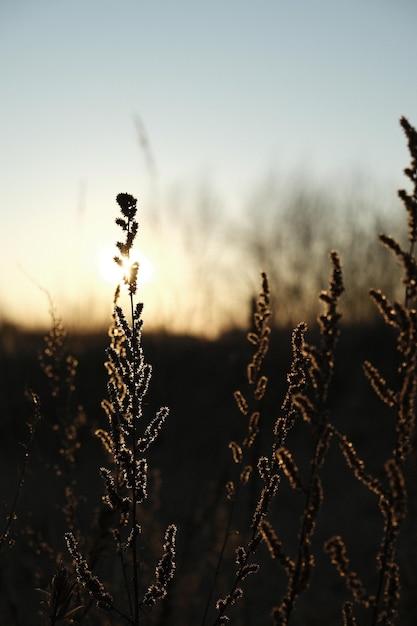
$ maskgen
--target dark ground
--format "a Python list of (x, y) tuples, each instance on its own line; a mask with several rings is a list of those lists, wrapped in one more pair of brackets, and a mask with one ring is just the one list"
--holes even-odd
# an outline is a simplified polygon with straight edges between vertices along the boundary
[[(162, 613), (157, 611), (149, 623), (173, 626), (200, 625), (227, 518), (224, 486), (232, 468), (229, 440), (241, 440), (246, 426), (233, 401), (233, 390), (244, 387), (246, 366), (250, 358), (250, 347), (243, 332), (230, 333), (215, 341), (166, 335), (147, 335), (145, 330), (143, 342), (146, 359), (154, 368), (146, 409), (150, 418), (162, 404), (170, 407), (171, 414), (150, 455), (149, 462), (152, 471), (151, 510), (144, 511), (143, 535), (149, 545), (161, 545), (164, 527), (172, 521), (178, 525), (177, 572)], [(40, 394), (44, 419), (37, 431), (25, 481), (17, 507), (18, 518), (13, 526), (14, 546), (7, 547), (1, 559), (0, 623), (7, 626), (41, 624), (38, 613), (41, 596), (36, 587), (46, 588), (54, 572), (54, 560), (60, 553), (64, 561), (69, 562), (62, 536), (66, 529), (63, 515), (65, 475), (57, 476), (56, 469), (62, 462), (59, 452), (59, 411), (73, 412), (81, 404), (87, 418), (78, 435), (81, 444), (72, 471), (78, 500), (77, 522), (87, 540), (95, 508), (100, 505), (102, 490), (99, 468), (109, 462), (92, 432), (98, 427), (107, 428), (100, 402), (106, 395), (106, 372), (103, 365), (106, 335), (70, 337), (70, 350), (79, 361), (75, 393), (70, 405), (59, 408), (51, 397), (45, 375), (40, 371), (37, 355), (43, 346), (41, 336), (17, 333), (16, 329), (4, 327), (1, 334), (0, 425), (0, 523), (4, 523), (16, 486), (25, 451), (19, 443), (27, 440), (26, 420), (31, 419), (24, 393), (28, 387)], [(382, 534), (382, 520), (375, 497), (353, 478), (338, 449), (333, 445), (323, 472), (324, 498), (313, 546), (316, 562), (310, 588), (300, 599), (292, 625), (342, 625), (340, 606), (349, 596), (321, 547), (330, 535), (341, 534), (345, 540), (353, 566), (373, 594), (376, 578), (375, 557)], [(389, 328), (381, 325), (344, 328), (338, 349), (335, 376), (331, 396), (331, 418), (338, 429), (353, 441), (358, 453), (366, 463), (367, 471), (383, 480), (383, 464), (389, 456), (394, 442), (393, 416), (375, 396), (361, 370), (362, 361), (369, 358), (394, 385), (396, 374), (395, 337)], [(271, 560), (264, 546), (259, 547), (260, 573), (248, 581), (244, 600), (231, 615), (233, 625), (256, 626), (271, 624), (270, 609), (279, 603), (285, 590), (285, 577), (279, 565)], [(265, 365), (270, 381), (262, 412), (261, 448), (267, 453), (271, 444), (271, 431), (284, 396), (291, 353), (290, 340), (291, 331), (275, 330)], [(403, 591), (401, 626), (417, 624), (416, 491), (414, 482), (409, 509), (410, 521), (405, 524), (400, 549)], [(283, 479), (273, 507), (272, 520), (285, 549), (293, 555), (297, 544), (298, 521), (304, 506), (303, 496), (291, 490)], [(301, 470), (307, 471), (314, 437), (310, 426), (300, 422), (292, 431), (287, 442)], [(238, 512), (239, 518), (249, 520), (255, 494), (248, 492)], [(226, 584), (236, 569), (230, 553), (222, 569), (220, 584)], [(105, 548), (100, 567), (117, 583), (115, 569), (105, 567), (111, 555)], [(106, 624), (94, 610), (84, 624)], [(361, 621), (358, 613), (359, 624), (371, 624), (369, 617)]]

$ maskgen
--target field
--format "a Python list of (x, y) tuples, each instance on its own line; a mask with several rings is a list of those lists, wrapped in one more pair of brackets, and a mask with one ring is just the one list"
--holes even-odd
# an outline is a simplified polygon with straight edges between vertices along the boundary
[[(110, 334), (68, 335), (59, 317), (52, 311), (51, 333), (45, 338), (5, 324), (1, 332), (1, 451), (1, 622), (8, 625), (76, 623), (98, 625), (116, 624), (207, 625), (230, 623), (241, 626), (286, 625), (416, 624), (417, 616), (415, 588), (417, 581), (417, 462), (414, 424), (417, 387), (417, 263), (413, 253), (417, 234), (417, 194), (400, 194), (408, 216), (409, 248), (406, 252), (394, 238), (382, 235), (381, 242), (393, 252), (403, 271), (402, 302), (375, 289), (370, 294), (376, 314), (366, 325), (343, 322), (343, 276), (339, 255), (332, 251), (329, 263), (330, 280), (317, 299), (318, 322), (307, 329), (301, 320), (295, 329), (274, 325), (267, 276), (263, 274), (248, 331), (231, 331), (215, 340), (142, 331), (136, 286), (137, 268), (133, 263), (124, 277), (132, 308), (124, 311), (116, 306)], [(136, 200), (126, 193), (116, 198), (122, 214), (117, 221), (126, 239), (118, 244), (121, 264), (128, 258), (136, 236)], [(406, 173), (417, 189), (417, 132), (403, 119), (413, 163)]]

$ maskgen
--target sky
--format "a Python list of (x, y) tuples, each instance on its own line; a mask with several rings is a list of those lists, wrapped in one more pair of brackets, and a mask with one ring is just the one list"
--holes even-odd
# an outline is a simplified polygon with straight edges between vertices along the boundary
[(0, 71), (3, 93), (0, 102), (1, 135), (0, 148), (1, 181), (0, 190), (0, 318), (29, 326), (49, 323), (47, 291), (60, 315), (87, 325), (107, 319), (112, 305), (111, 259), (117, 238), (115, 196), (126, 191), (140, 200), (138, 253), (142, 262), (142, 294), (149, 327), (161, 320), (179, 330), (201, 330), (184, 305), (192, 295), (187, 287), (188, 265), (181, 234), (183, 214), (176, 205), (206, 187), (219, 199), (217, 220), (236, 212), (254, 187), (267, 173), (306, 171), (314, 178), (332, 185), (353, 171), (362, 171), (376, 184), (404, 185), (401, 173), (410, 160), (398, 121), (401, 114), (417, 125), (417, 39), (415, 35), (417, 4), (414, 0), (315, 0), (244, 0), (180, 1), (103, 0), (0, 0)]

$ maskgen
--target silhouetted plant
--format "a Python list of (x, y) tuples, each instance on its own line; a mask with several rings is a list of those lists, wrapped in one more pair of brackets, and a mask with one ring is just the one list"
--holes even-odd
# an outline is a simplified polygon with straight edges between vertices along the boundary
[(272, 613), (275, 626), (284, 626), (288, 624), (298, 596), (308, 587), (314, 565), (314, 557), (312, 551), (312, 537), (315, 531), (318, 513), (323, 499), (323, 488), (319, 473), (324, 463), (332, 433), (328, 402), (329, 390), (335, 366), (335, 349), (340, 332), (338, 324), (341, 316), (338, 310), (338, 302), (344, 290), (340, 258), (334, 250), (330, 256), (332, 264), (332, 273), (328, 290), (320, 293), (319, 297), (324, 306), (324, 310), (318, 318), (320, 330), (321, 341), (318, 347), (304, 342), (302, 349), (306, 364), (305, 368), (306, 384), (304, 389), (290, 388), (282, 410), (294, 416), (289, 420), (292, 427), (298, 413), (314, 430), (314, 447), (310, 465), (310, 472), (306, 481), (302, 476), (291, 452), (285, 444), (285, 437), (282, 437), (282, 444), (274, 451), (281, 471), (287, 478), (292, 488), (305, 496), (305, 504), (300, 524), (298, 550), (295, 558), (285, 553), (270, 523), (265, 519), (260, 530), (272, 557), (282, 564), (286, 571), (288, 580), (287, 589), (280, 605), (273, 609)]
[[(253, 330), (247, 334), (247, 339), (253, 347), (253, 352), (246, 373), (248, 391), (245, 395), (241, 390), (234, 391), (234, 397), (239, 411), (248, 421), (246, 434), (241, 442), (231, 441), (229, 445), (236, 470), (236, 477), (227, 482), (226, 487), (229, 504), (228, 516), (217, 564), (216, 570), (204, 614), (202, 624), (206, 623), (211, 602), (224, 557), (225, 551), (229, 540), (234, 517), (235, 507), (241, 488), (249, 483), (257, 459), (254, 453), (254, 444), (260, 428), (261, 413), (260, 406), (267, 387), (268, 379), (262, 372), (262, 366), (269, 347), (269, 337), (271, 330), (269, 323), (271, 315), (269, 286), (266, 273), (262, 273), (262, 284), (253, 315)], [(246, 579), (248, 575), (256, 572), (259, 565), (249, 562), (252, 550), (256, 546), (254, 541), (248, 554), (241, 545), (236, 552), (238, 569), (232, 591), (224, 599), (217, 602), (216, 606), (220, 613), (215, 623), (222, 623), (228, 619), (225, 613), (229, 605), (233, 604), (244, 593), (238, 585)]]
[(17, 518), (17, 510), (19, 498), (23, 488), (28, 467), (31, 456), (35, 435), (42, 418), (40, 407), (40, 401), (38, 395), (32, 391), (28, 391), (26, 396), (30, 405), (30, 410), (31, 414), (30, 419), (27, 423), (28, 433), (28, 439), (22, 443), (24, 454), (24, 458), (20, 470), (13, 498), (6, 516), (4, 527), (0, 534), (0, 556), (6, 546), (13, 546), (15, 542), (12, 536), (12, 528), (13, 524)]
[(142, 311), (143, 305), (134, 303), (137, 285), (138, 262), (130, 262), (130, 254), (138, 229), (136, 199), (128, 194), (118, 194), (117, 199), (122, 215), (115, 220), (125, 234), (125, 241), (116, 243), (120, 254), (115, 257), (115, 262), (123, 271), (123, 281), (128, 290), (131, 320), (130, 325), (123, 311), (117, 304), (119, 288), (115, 296), (114, 321), (111, 344), (107, 351), (109, 378), (108, 389), (109, 399), (103, 403), (109, 422), (109, 431), (98, 430), (97, 434), (113, 459), (113, 469), (102, 467), (100, 471), (105, 487), (105, 502), (114, 515), (113, 533), (116, 552), (122, 572), (127, 600), (127, 607), (120, 606), (96, 575), (90, 569), (73, 534), (68, 532), (66, 536), (68, 549), (74, 560), (75, 568), (80, 582), (95, 600), (99, 608), (116, 613), (130, 624), (137, 626), (157, 601), (165, 597), (167, 586), (174, 574), (176, 526), (170, 524), (166, 530), (162, 554), (156, 566), (154, 580), (141, 595), (143, 583), (140, 579), (141, 559), (141, 527), (139, 515), (140, 505), (147, 499), (148, 465), (145, 454), (156, 438), (168, 414), (168, 409), (164, 407), (157, 412), (154, 418), (147, 422), (143, 412), (144, 402), (151, 376), (151, 366), (145, 362), (141, 343)]
[(52, 437), (56, 444), (59, 457), (56, 461), (53, 468), (57, 477), (63, 484), (63, 490), (65, 501), (62, 511), (64, 515), (66, 527), (74, 532), (77, 525), (77, 514), (79, 505), (82, 499), (81, 495), (77, 490), (77, 481), (75, 476), (76, 462), (81, 446), (81, 434), (86, 425), (86, 417), (83, 407), (77, 404), (75, 399), (76, 383), (76, 377), (78, 362), (71, 352), (68, 345), (68, 333), (61, 318), (57, 314), (49, 293), (47, 293), (50, 304), (50, 313), (52, 324), (49, 332), (44, 338), (44, 347), (38, 356), (41, 368), (48, 380), (51, 396), (50, 415), (46, 425), (52, 430)]
[[(370, 294), (385, 322), (397, 330), (398, 373), (399, 377), (396, 389), (391, 388), (378, 369), (367, 360), (364, 364), (364, 371), (377, 395), (394, 413), (396, 429), (396, 438), (391, 457), (385, 463), (386, 484), (365, 472), (365, 463), (358, 455), (352, 443), (344, 436), (336, 432), (338, 443), (346, 461), (357, 479), (378, 497), (380, 511), (384, 520), (384, 530), (379, 552), (376, 558), (378, 581), (375, 594), (368, 593), (358, 575), (351, 569), (345, 545), (340, 535), (333, 537), (326, 544), (325, 548), (353, 595), (354, 600), (372, 611), (371, 623), (389, 626), (396, 622), (401, 590), (397, 543), (401, 526), (406, 514), (407, 495), (404, 479), (405, 462), (412, 450), (412, 436), (415, 425), (415, 408), (417, 388), (417, 315), (414, 305), (417, 295), (417, 262), (413, 252), (417, 234), (417, 133), (405, 118), (401, 118), (401, 124), (406, 134), (412, 159), (411, 167), (404, 170), (414, 185), (412, 196), (403, 190), (398, 191), (408, 213), (408, 231), (409, 251), (405, 251), (395, 238), (382, 234), (379, 240), (395, 254), (403, 269), (403, 282), (405, 286), (405, 304), (396, 300), (392, 302), (379, 290), (371, 289)], [(344, 608), (345, 624), (349, 624), (353, 618), (351, 609)]]
[(45, 598), (42, 603), (41, 615), (43, 619), (42, 623), (46, 626), (54, 626), (59, 622), (73, 623), (72, 619), (79, 611), (82, 607), (77, 604), (77, 596), (75, 589), (77, 585), (77, 581), (75, 577), (70, 574), (62, 562), (57, 567), (57, 569), (47, 590), (39, 590)]

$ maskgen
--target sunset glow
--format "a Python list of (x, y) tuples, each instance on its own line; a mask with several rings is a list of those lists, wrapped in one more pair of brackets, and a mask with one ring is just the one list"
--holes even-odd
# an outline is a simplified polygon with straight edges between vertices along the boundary
[[(289, 247), (302, 236), (307, 197), (322, 205), (322, 189), (349, 198), (343, 191), (351, 172), (362, 174), (367, 197), (379, 186), (387, 186), (391, 195), (383, 193), (391, 212), (397, 209), (395, 190), (404, 185), (402, 173), (408, 158), (397, 120), (404, 114), (414, 124), (417, 99), (411, 59), (415, 58), (417, 3), (408, 3), (407, 12), (397, 3), (336, 3), (324, 0), (319, 10), (309, 1), (250, 3), (197, 3), (185, 0), (180, 11), (175, 3), (120, 3), (43, 1), (39, 3), (4, 2), (1, 6), (1, 63), (8, 94), (1, 102), (2, 140), (0, 320), (32, 327), (49, 325), (47, 292), (65, 320), (102, 324), (112, 303), (112, 289), (122, 278), (113, 260), (115, 254), (117, 194), (127, 192), (138, 198), (139, 293), (146, 305), (147, 324), (182, 332), (212, 334), (229, 325), (247, 322), (248, 302), (258, 287), (258, 272), (270, 269), (284, 247), (275, 245), (273, 234), (283, 232), (275, 208), (285, 206), (287, 194), (299, 195), (301, 210), (296, 214), (299, 226), (282, 243)], [(293, 261), (275, 262), (289, 287), (298, 257)], [(262, 256), (262, 241), (267, 243), (274, 254)], [(329, 221), (325, 221), (321, 232), (327, 237)], [(360, 202), (351, 202), (367, 215)], [(358, 190), (356, 178), (349, 187)], [(315, 271), (315, 280), (326, 280)]]
[(135, 262), (139, 263), (138, 283), (141, 287), (148, 284), (155, 279), (156, 271), (155, 266), (149, 257), (139, 250), (133, 249), (131, 255), (130, 262), (125, 262), (123, 268), (119, 267), (114, 260), (114, 257), (117, 252), (113, 247), (99, 249), (97, 253), (97, 267), (99, 275), (102, 280), (115, 286), (123, 281), (123, 275), (129, 275), (129, 266)]

